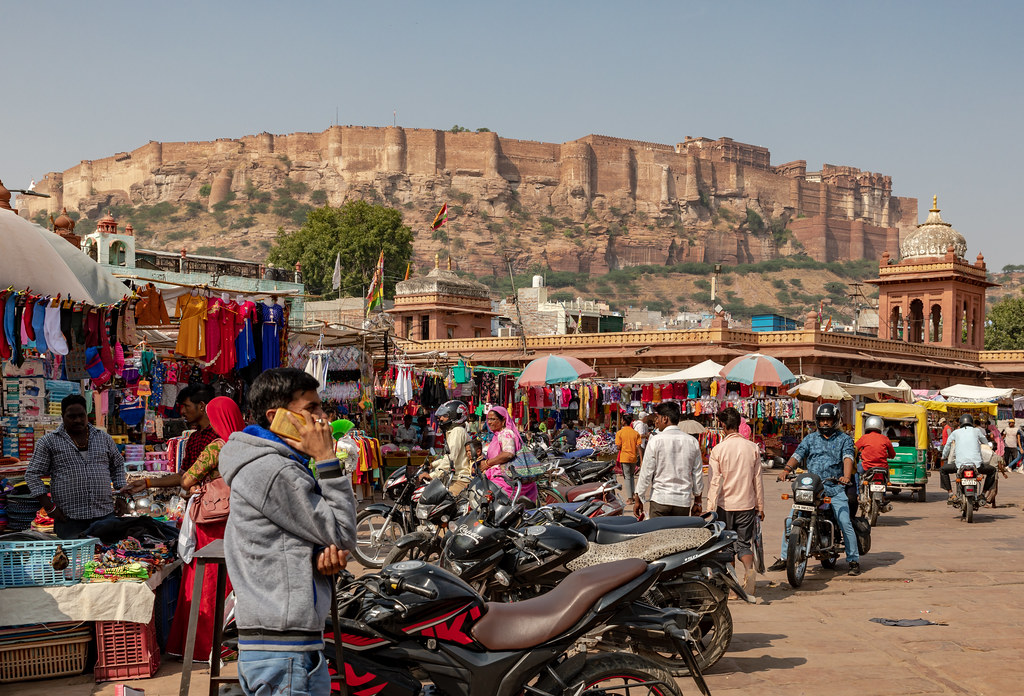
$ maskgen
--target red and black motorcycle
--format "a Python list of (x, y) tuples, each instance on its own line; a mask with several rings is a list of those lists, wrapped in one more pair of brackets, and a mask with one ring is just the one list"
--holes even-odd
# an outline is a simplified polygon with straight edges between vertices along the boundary
[(860, 488), (858, 494), (858, 506), (861, 516), (865, 517), (872, 527), (876, 525), (880, 513), (887, 512), (891, 509), (891, 504), (887, 503), (885, 498), (889, 482), (889, 471), (888, 466), (867, 467), (860, 476)]
[[(581, 638), (605, 626), (630, 624), (631, 629), (669, 637), (690, 661), (692, 678), (705, 696), (710, 694), (693, 657), (692, 643), (685, 628), (690, 612), (637, 609), (633, 603), (654, 584), (663, 567), (633, 558), (580, 570), (567, 576), (554, 590), (532, 599), (514, 603), (485, 602), (466, 582), (440, 568), (415, 559), (385, 567), (381, 573), (354, 579), (339, 591), (339, 628), (348, 689), (353, 695), (408, 696), (443, 694), (450, 696), (510, 696), (527, 693), (537, 696), (602, 696), (610, 694), (681, 696), (681, 691), (669, 672), (640, 656), (624, 653), (587, 653)], [(334, 661), (334, 631), (326, 632), (328, 661)]]

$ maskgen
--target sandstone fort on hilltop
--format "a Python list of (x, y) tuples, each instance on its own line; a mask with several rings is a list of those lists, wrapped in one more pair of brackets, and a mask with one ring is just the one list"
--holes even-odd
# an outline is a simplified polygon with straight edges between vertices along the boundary
[[(320, 133), (263, 134), (206, 142), (150, 143), (133, 150), (47, 174), (36, 189), (52, 198), (22, 198), (22, 214), (59, 213), (64, 207), (92, 215), (109, 204), (145, 205), (199, 201), (210, 207), (234, 196), (243, 201), (247, 190), (273, 190), (289, 179), (325, 192), (331, 205), (353, 198), (382, 199), (409, 209), (428, 210), (458, 194), (466, 207), (465, 221), (501, 218), (519, 209), (589, 224), (577, 240), (556, 238), (526, 251), (553, 269), (594, 272), (627, 265), (689, 261), (753, 262), (800, 250), (821, 261), (880, 257), (886, 250), (896, 256), (900, 232), (917, 224), (917, 199), (892, 196), (892, 178), (851, 167), (825, 165), (811, 173), (803, 160), (772, 166), (768, 149), (728, 139), (686, 138), (675, 146), (595, 135), (560, 144), (502, 138), (491, 132), (453, 132), (423, 129), (334, 126)], [(735, 211), (753, 210), (766, 219), (779, 220), (793, 233), (788, 251), (771, 238), (711, 225), (722, 206)], [(481, 224), (469, 225), (474, 253), (494, 252), (493, 240)], [(406, 215), (417, 234), (417, 256), (432, 255), (438, 245)], [(640, 223), (666, 222), (698, 232), (680, 241), (653, 224)], [(609, 234), (609, 220), (626, 215), (625, 234)]]

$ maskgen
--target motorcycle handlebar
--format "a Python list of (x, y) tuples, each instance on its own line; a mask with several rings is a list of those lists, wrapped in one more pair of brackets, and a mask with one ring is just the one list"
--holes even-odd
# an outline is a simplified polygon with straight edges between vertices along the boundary
[(389, 587), (396, 592), (407, 592), (418, 595), (431, 600), (436, 599), (438, 595), (437, 591), (432, 589), (417, 585), (410, 582), (405, 578), (398, 578), (400, 579), (389, 581)]

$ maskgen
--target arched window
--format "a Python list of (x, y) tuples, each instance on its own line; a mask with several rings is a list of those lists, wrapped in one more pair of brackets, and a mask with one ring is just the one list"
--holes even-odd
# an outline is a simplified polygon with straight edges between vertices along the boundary
[(127, 248), (123, 241), (114, 241), (110, 247), (108, 261), (109, 265), (125, 266), (127, 259)]
[(910, 304), (908, 332), (908, 342), (919, 343), (924, 342), (924, 308), (923, 301), (919, 299), (914, 299)]
[(85, 253), (94, 261), (98, 261), (98, 246), (96, 240), (92, 239), (85, 239)]
[(943, 334), (942, 319), (942, 312), (940, 304), (933, 304), (931, 308), (931, 338), (931, 342), (936, 343), (941, 343)]

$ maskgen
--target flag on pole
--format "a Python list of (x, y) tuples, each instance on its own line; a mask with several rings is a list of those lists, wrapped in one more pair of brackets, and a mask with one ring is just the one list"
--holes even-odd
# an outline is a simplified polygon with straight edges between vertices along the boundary
[(368, 315), (372, 309), (381, 307), (383, 302), (384, 262), (382, 249), (372, 280), (367, 298), (366, 314)]
[(431, 224), (431, 230), (437, 230), (448, 221), (448, 212), (447, 203), (444, 203)]
[(405, 273), (404, 280), (408, 280), (409, 278), (411, 265), (411, 261), (407, 263), (407, 268)]
[(332, 290), (339, 290), (341, 285), (341, 274), (340, 255), (340, 251), (336, 257), (336, 261), (334, 271), (332, 278)]

